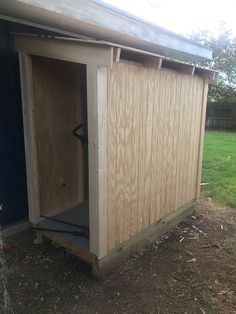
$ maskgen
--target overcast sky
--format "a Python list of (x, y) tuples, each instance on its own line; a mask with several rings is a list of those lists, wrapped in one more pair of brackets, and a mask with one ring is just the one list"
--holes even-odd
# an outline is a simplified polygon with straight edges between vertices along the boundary
[(107, 2), (131, 13), (134, 15), (141, 17), (166, 28), (175, 32), (183, 34), (187, 34), (195, 30), (206, 28), (210, 30), (213, 34), (217, 34), (217, 30), (219, 27), (221, 21), (224, 21), (232, 30), (236, 36), (236, 0), (226, 0), (222, 1), (218, 0), (162, 0), (104, 0), (102, 1)]

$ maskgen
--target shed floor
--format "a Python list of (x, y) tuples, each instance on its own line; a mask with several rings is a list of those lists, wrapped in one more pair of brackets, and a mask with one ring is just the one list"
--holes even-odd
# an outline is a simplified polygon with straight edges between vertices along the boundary
[[(86, 227), (89, 227), (89, 206), (87, 201), (76, 206), (62, 213), (56, 215), (52, 217), (63, 221), (79, 225)], [(57, 232), (51, 232), (51, 231), (46, 234), (52, 234), (56, 235), (55, 239), (60, 238), (60, 245), (62, 240), (64, 244), (67, 243), (68, 249), (71, 247), (79, 247), (81, 250), (89, 252), (89, 238), (82, 236), (76, 236), (72, 234)], [(50, 219), (45, 218), (44, 220), (37, 224), (37, 227), (42, 228), (51, 229), (55, 229), (69, 231), (81, 231), (77, 227), (65, 224), (61, 222), (54, 221)], [(54, 241), (57, 242), (59, 241)]]

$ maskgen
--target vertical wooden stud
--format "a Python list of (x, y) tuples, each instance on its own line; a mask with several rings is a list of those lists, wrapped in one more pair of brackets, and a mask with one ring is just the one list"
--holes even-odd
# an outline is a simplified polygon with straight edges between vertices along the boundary
[(203, 152), (204, 136), (205, 125), (206, 113), (207, 101), (208, 87), (208, 83), (207, 79), (204, 79), (203, 81), (203, 85), (202, 104), (202, 108), (200, 122), (200, 127), (198, 155), (197, 173), (196, 190), (196, 198), (199, 198), (200, 196), (200, 185), (201, 181), (202, 165)]
[(87, 103), (88, 125), (88, 138), (89, 168), (89, 214), (90, 236), (90, 251), (99, 258), (101, 258), (106, 255), (107, 251), (107, 69), (103, 67), (99, 67), (92, 65), (87, 65)]
[(36, 143), (35, 120), (34, 114), (33, 95), (33, 89), (32, 66), (32, 61), (30, 56), (24, 52), (20, 52), (19, 55), (20, 66), (21, 86), (22, 99), (23, 115), (24, 133), (25, 149), (26, 162), (27, 182), (28, 202), (29, 208), (29, 218), (32, 223), (36, 223), (40, 218), (39, 190), (38, 185), (38, 173), (37, 150)]

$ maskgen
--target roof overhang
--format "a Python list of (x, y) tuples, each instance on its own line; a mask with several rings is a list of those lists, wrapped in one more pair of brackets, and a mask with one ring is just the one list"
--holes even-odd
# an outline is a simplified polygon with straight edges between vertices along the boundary
[(0, 18), (9, 20), (54, 31), (59, 33), (76, 37), (87, 36), (102, 40), (111, 41), (115, 43), (132, 47), (163, 55), (172, 58), (191, 62), (208, 59), (212, 59), (212, 51), (185, 38), (157, 26), (130, 16), (97, 1), (81, 0), (69, 0), (65, 1), (51, 0), (0, 0)]
[(154, 67), (159, 69), (164, 68), (169, 69), (192, 76), (199, 76), (207, 80), (210, 84), (217, 85), (218, 72), (193, 65), (179, 61), (173, 60), (167, 57), (142, 50), (106, 41), (93, 40), (73, 38), (53, 36), (47, 36), (43, 37), (38, 35), (20, 34), (15, 33), (14, 36), (14, 43), (16, 50), (32, 55), (57, 59), (85, 64), (90, 64), (112, 68), (114, 62), (118, 62), (122, 59), (141, 63), (148, 67)]

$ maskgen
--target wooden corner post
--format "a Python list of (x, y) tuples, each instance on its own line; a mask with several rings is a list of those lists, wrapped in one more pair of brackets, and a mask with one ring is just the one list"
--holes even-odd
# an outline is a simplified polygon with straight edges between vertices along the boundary
[(197, 171), (196, 190), (196, 198), (197, 200), (200, 196), (201, 190), (200, 183), (201, 185), (202, 164), (203, 155), (204, 135), (205, 126), (206, 114), (207, 101), (208, 89), (208, 81), (209, 80), (205, 79), (203, 81), (203, 85), (202, 104), (200, 120), (200, 126), (199, 143), (198, 156)]
[(101, 67), (94, 65), (87, 65), (87, 104), (88, 126), (88, 139), (89, 169), (89, 214), (90, 236), (90, 251), (99, 258), (101, 258), (105, 256), (107, 252), (107, 70), (105, 67)]
[(32, 63), (31, 56), (24, 52), (19, 52), (20, 71), (21, 81), (22, 106), (23, 116), (24, 133), (25, 151), (26, 163), (27, 183), (29, 214), (30, 221), (33, 223), (37, 223), (40, 217), (39, 191), (38, 186), (38, 174), (37, 151), (35, 137), (36, 137), (35, 126), (35, 121), (33, 101), (33, 91), (32, 68)]

